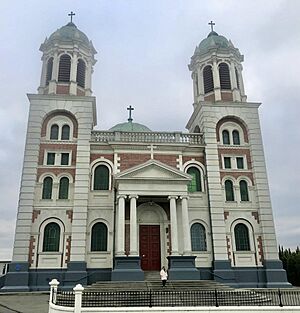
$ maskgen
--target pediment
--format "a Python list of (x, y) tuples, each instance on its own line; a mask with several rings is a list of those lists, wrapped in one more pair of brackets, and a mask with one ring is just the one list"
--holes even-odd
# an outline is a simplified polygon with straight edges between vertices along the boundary
[(173, 180), (178, 181), (187, 181), (191, 180), (191, 176), (156, 160), (150, 160), (142, 164), (129, 169), (120, 173), (116, 175), (115, 179), (118, 180), (159, 180), (163, 181), (165, 180), (169, 181)]

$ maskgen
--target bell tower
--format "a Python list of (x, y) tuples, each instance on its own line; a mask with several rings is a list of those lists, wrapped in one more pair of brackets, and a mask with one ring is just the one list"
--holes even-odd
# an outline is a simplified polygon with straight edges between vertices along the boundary
[(244, 59), (237, 48), (235, 48), (231, 41), (220, 35), (213, 30), (214, 23), (210, 21), (211, 31), (206, 38), (202, 40), (196, 48), (189, 65), (189, 68), (192, 73), (194, 97), (194, 103), (198, 103), (200, 101), (231, 101), (235, 102), (240, 101), (245, 102), (247, 98), (245, 94), (242, 73), (242, 63)]
[[(216, 280), (226, 279), (227, 284), (240, 287), (277, 287), (288, 286), (286, 274), (278, 257), (278, 249), (274, 225), (264, 153), (258, 110), (261, 104), (253, 102), (248, 102), (244, 87), (242, 69), (243, 56), (231, 41), (220, 35), (213, 30), (214, 23), (210, 22), (211, 30), (207, 37), (197, 46), (189, 64), (189, 69), (192, 73), (194, 97), (194, 109), (186, 128), (192, 133), (199, 132), (203, 133), (205, 140), (205, 160), (210, 222), (213, 256), (212, 268)], [(242, 231), (246, 236), (246, 246), (239, 245)]]
[(92, 43), (84, 33), (80, 31), (74, 23), (72, 19), (74, 14), (72, 11), (69, 15), (71, 16), (71, 21), (67, 24), (54, 32), (50, 37), (45, 39), (44, 43), (40, 47), (40, 51), (43, 53), (42, 58), (42, 70), (39, 89), (38, 90), (39, 94), (59, 94), (83, 96), (88, 96), (92, 95), (91, 78), (94, 64), (96, 63), (94, 56), (97, 53)]

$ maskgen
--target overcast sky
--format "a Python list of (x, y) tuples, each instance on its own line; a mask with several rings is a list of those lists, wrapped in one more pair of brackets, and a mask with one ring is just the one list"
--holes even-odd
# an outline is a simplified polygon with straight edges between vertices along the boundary
[(292, 248), (300, 244), (300, 181), (299, 174), (300, 128), (299, 124), (300, 110), (299, 94), (300, 88), (300, 1), (252, 0), (247, 1), (235, 0), (96, 0), (92, 1), (64, 0), (43, 1), (39, 0), (0, 0), (0, 18), (0, 135), (0, 259), (11, 259), (15, 223), (29, 105), (26, 93), (37, 93), (41, 70), (41, 54), (39, 48), (44, 39), (69, 21), (68, 13), (72, 10), (76, 13), (73, 21), (92, 41), (98, 53), (93, 76), (93, 91), (97, 99), (98, 124), (97, 129), (107, 129), (127, 119), (126, 107), (130, 104), (134, 106), (134, 121), (145, 124), (151, 129), (168, 131), (183, 130), (192, 112), (192, 83), (187, 66), (197, 44), (206, 37), (210, 29), (207, 24), (211, 19), (216, 23), (215, 30), (232, 41), (245, 57), (243, 76), (248, 101), (262, 102), (260, 114), (277, 234), (279, 243)]

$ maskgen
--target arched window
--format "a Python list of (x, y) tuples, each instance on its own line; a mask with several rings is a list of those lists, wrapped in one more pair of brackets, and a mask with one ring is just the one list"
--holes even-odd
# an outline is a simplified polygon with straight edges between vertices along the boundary
[(239, 131), (237, 130), (233, 130), (232, 134), (233, 140), (233, 144), (236, 145), (240, 145), (240, 140)]
[(67, 177), (63, 177), (60, 179), (59, 186), (59, 199), (68, 199), (69, 195), (69, 179)]
[(49, 58), (49, 59), (47, 63), (46, 81), (46, 85), (48, 85), (50, 80), (52, 79), (53, 62), (53, 57)]
[(94, 172), (94, 190), (108, 190), (109, 188), (109, 170), (107, 166), (103, 165), (98, 165)]
[(69, 82), (70, 80), (71, 59), (71, 58), (69, 55), (65, 54), (60, 57), (59, 65), (58, 78), (59, 83), (60, 82)]
[(228, 64), (224, 63), (221, 63), (219, 66), (219, 73), (221, 89), (226, 90), (231, 90), (231, 86), (230, 75), (229, 68)]
[(50, 135), (50, 139), (53, 140), (58, 140), (58, 135), (59, 129), (58, 125), (55, 124), (51, 126)]
[(230, 144), (230, 140), (229, 133), (227, 130), (223, 130), (222, 133), (223, 144), (227, 144), (228, 145)]
[(78, 60), (77, 69), (77, 75), (76, 80), (77, 82), (80, 87), (85, 88), (85, 75), (86, 67), (85, 62), (81, 59)]
[(198, 223), (194, 223), (191, 228), (191, 239), (192, 251), (205, 251), (207, 250), (206, 235), (205, 227), (202, 224)]
[(194, 130), (194, 133), (200, 133), (200, 129), (198, 125), (197, 125)]
[(60, 228), (58, 224), (53, 222), (52, 222), (48, 224), (47, 224), (44, 230), (43, 248), (43, 252), (57, 252), (59, 251), (60, 235)]
[(98, 223), (97, 223), (92, 227), (91, 246), (91, 251), (107, 251), (107, 227), (104, 223), (100, 222)]
[(201, 184), (201, 175), (199, 169), (195, 167), (190, 167), (187, 169), (187, 173), (192, 176), (192, 180), (189, 182), (188, 189), (189, 192), (193, 192), (202, 191)]
[(225, 183), (225, 189), (226, 201), (234, 201), (234, 195), (233, 184), (231, 180), (226, 180)]
[(42, 195), (42, 199), (51, 199), (52, 197), (52, 193), (53, 179), (50, 177), (46, 177), (43, 182), (43, 188)]
[(61, 140), (69, 140), (70, 138), (70, 129), (69, 125), (65, 125), (62, 127)]
[(236, 67), (235, 68), (236, 81), (237, 83), (237, 88), (240, 89), (240, 85), (238, 71)]
[(235, 237), (236, 251), (250, 251), (250, 250), (249, 232), (247, 226), (244, 224), (240, 223), (235, 226), (234, 231)]
[(206, 66), (203, 70), (203, 74), (204, 92), (205, 94), (210, 92), (213, 91), (214, 87), (213, 75), (211, 66)]
[(240, 191), (241, 201), (249, 201), (248, 185), (246, 181), (245, 180), (241, 180), (239, 183)]

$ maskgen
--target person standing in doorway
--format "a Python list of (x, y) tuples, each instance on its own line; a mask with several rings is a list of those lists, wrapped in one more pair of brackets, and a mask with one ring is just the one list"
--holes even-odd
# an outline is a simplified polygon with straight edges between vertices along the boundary
[(168, 277), (168, 274), (164, 266), (163, 266), (160, 272), (160, 277), (162, 282), (162, 286), (165, 287)]

